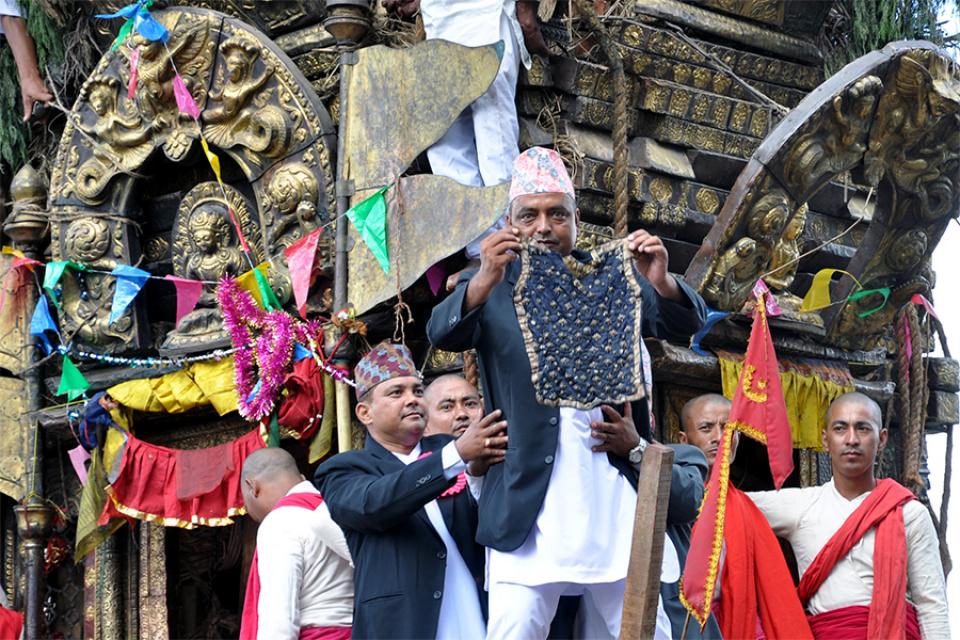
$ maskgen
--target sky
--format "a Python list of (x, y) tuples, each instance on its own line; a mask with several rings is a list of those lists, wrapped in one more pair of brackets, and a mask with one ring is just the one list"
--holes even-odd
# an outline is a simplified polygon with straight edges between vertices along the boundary
[[(951, 286), (952, 275), (957, 273), (960, 268), (960, 225), (954, 221), (949, 224), (933, 255), (933, 268), (938, 277), (934, 292), (935, 307), (944, 328), (951, 354), (956, 358), (960, 358), (960, 296), (955, 285)], [(947, 578), (947, 595), (952, 637), (960, 638), (960, 569), (960, 432), (955, 431), (952, 461), (951, 500), (949, 504), (947, 538), (955, 568)], [(931, 486), (929, 496), (935, 512), (939, 514), (944, 485), (946, 434), (927, 435), (927, 452)], [(960, 18), (955, 3), (948, 3), (940, 17), (945, 24), (944, 31), (948, 34), (960, 33)], [(950, 52), (955, 60), (958, 56), (956, 47)]]

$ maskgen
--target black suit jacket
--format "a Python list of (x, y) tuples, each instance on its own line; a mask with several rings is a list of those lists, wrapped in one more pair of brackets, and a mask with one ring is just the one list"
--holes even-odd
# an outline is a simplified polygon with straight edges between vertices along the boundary
[[(355, 597), (353, 637), (381, 639), (436, 638), (443, 587), (447, 548), (430, 523), (423, 507), (454, 483), (444, 478), (440, 449), (454, 438), (447, 435), (428, 436), (420, 441), (422, 451), (434, 454), (406, 466), (368, 434), (364, 450), (345, 452), (331, 458), (318, 468), (314, 480), (326, 503), (333, 519), (343, 529), (355, 566)], [(481, 598), (484, 569), (484, 549), (476, 544), (477, 505), (467, 488), (458, 494), (437, 500), (445, 523), (478, 586), (478, 598)]]
[[(708, 475), (708, 464), (702, 452), (693, 445), (670, 445), (675, 452), (668, 512), (666, 533), (674, 544), (682, 571), (684, 567), (689, 548), (692, 526), (696, 519), (704, 494), (704, 488)], [(679, 599), (680, 581), (670, 583), (661, 583), (661, 594), (666, 612), (671, 622), (673, 638), (680, 639), (687, 619), (687, 611)], [(720, 640), (722, 636), (712, 613), (702, 631), (696, 619), (691, 617), (685, 638), (689, 640)]]
[[(500, 409), (508, 423), (509, 440), (505, 462), (491, 468), (485, 478), (479, 506), (480, 520), (477, 539), (482, 545), (506, 552), (515, 550), (524, 542), (542, 505), (558, 443), (559, 408), (540, 405), (535, 398), (530, 365), (515, 311), (513, 294), (520, 268), (519, 261), (509, 264), (504, 281), (495, 287), (486, 303), (467, 313), (463, 312), (467, 284), (474, 272), (464, 273), (452, 294), (434, 308), (426, 330), (431, 343), (442, 350), (459, 351), (476, 348), (487, 410)], [(680, 304), (660, 297), (646, 279), (637, 274), (642, 290), (643, 334), (685, 341), (702, 326), (706, 306), (697, 293), (678, 280), (687, 298), (686, 304)], [(626, 459), (610, 454), (610, 462), (632, 482), (636, 483), (636, 472)], [(637, 424), (642, 433), (649, 431), (648, 424)], [(577, 257), (585, 259), (583, 252), (574, 252)]]

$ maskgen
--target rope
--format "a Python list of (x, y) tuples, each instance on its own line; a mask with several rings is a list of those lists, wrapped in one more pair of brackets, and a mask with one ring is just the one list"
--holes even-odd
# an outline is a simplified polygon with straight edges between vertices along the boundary
[[(898, 388), (900, 397), (901, 413), (900, 427), (902, 432), (901, 447), (902, 464), (901, 475), (903, 482), (915, 495), (920, 495), (924, 487), (923, 479), (920, 475), (920, 464), (922, 448), (922, 439), (926, 417), (926, 408), (929, 392), (926, 382), (926, 374), (922, 355), (925, 342), (922, 338), (918, 314), (915, 305), (909, 303), (897, 315), (895, 319), (898, 345)], [(911, 353), (907, 353), (907, 334), (908, 330)]]
[(394, 343), (406, 344), (404, 325), (413, 322), (412, 312), (409, 306), (403, 301), (400, 268), (401, 226), (400, 222), (405, 210), (401, 188), (401, 181), (396, 180), (396, 193), (397, 213), (395, 225), (396, 243), (397, 249), (394, 268), (396, 287), (397, 302), (394, 306), (394, 316), (395, 322), (393, 338)]
[(602, 49), (609, 62), (613, 75), (615, 92), (613, 129), (612, 133), (614, 152), (614, 229), (617, 237), (626, 237), (628, 229), (628, 206), (629, 202), (628, 181), (629, 174), (628, 165), (628, 146), (629, 120), (628, 95), (622, 57), (616, 42), (612, 39), (603, 22), (596, 14), (592, 5), (586, 0), (574, 0), (576, 7), (589, 24), (594, 34), (598, 37)]
[(475, 388), (479, 389), (479, 373), (477, 356), (475, 351), (470, 350), (463, 353), (464, 368), (464, 376), (467, 382), (471, 384)]

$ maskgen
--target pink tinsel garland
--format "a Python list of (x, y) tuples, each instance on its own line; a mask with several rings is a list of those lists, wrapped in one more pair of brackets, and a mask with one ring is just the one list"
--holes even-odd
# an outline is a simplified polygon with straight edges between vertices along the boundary
[[(266, 312), (257, 305), (251, 294), (240, 287), (233, 278), (223, 278), (218, 288), (217, 294), (225, 325), (229, 332), (232, 343), (238, 350), (235, 355), (235, 381), (238, 398), (239, 413), (249, 420), (259, 420), (271, 414), (279, 398), (285, 379), (291, 368), (295, 342), (299, 341), (305, 344), (315, 339), (319, 332), (319, 327), (313, 322), (299, 322), (282, 310)], [(258, 373), (260, 386), (255, 395), (250, 397), (257, 384)]]

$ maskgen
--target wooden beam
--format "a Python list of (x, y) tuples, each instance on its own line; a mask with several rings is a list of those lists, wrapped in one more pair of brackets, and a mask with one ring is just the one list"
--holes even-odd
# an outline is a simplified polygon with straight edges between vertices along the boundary
[(637, 638), (652, 638), (655, 632), (665, 531), (674, 456), (673, 449), (652, 443), (645, 451), (641, 465), (638, 486), (638, 495), (630, 560), (627, 577), (620, 636), (620, 640), (633, 640)]

